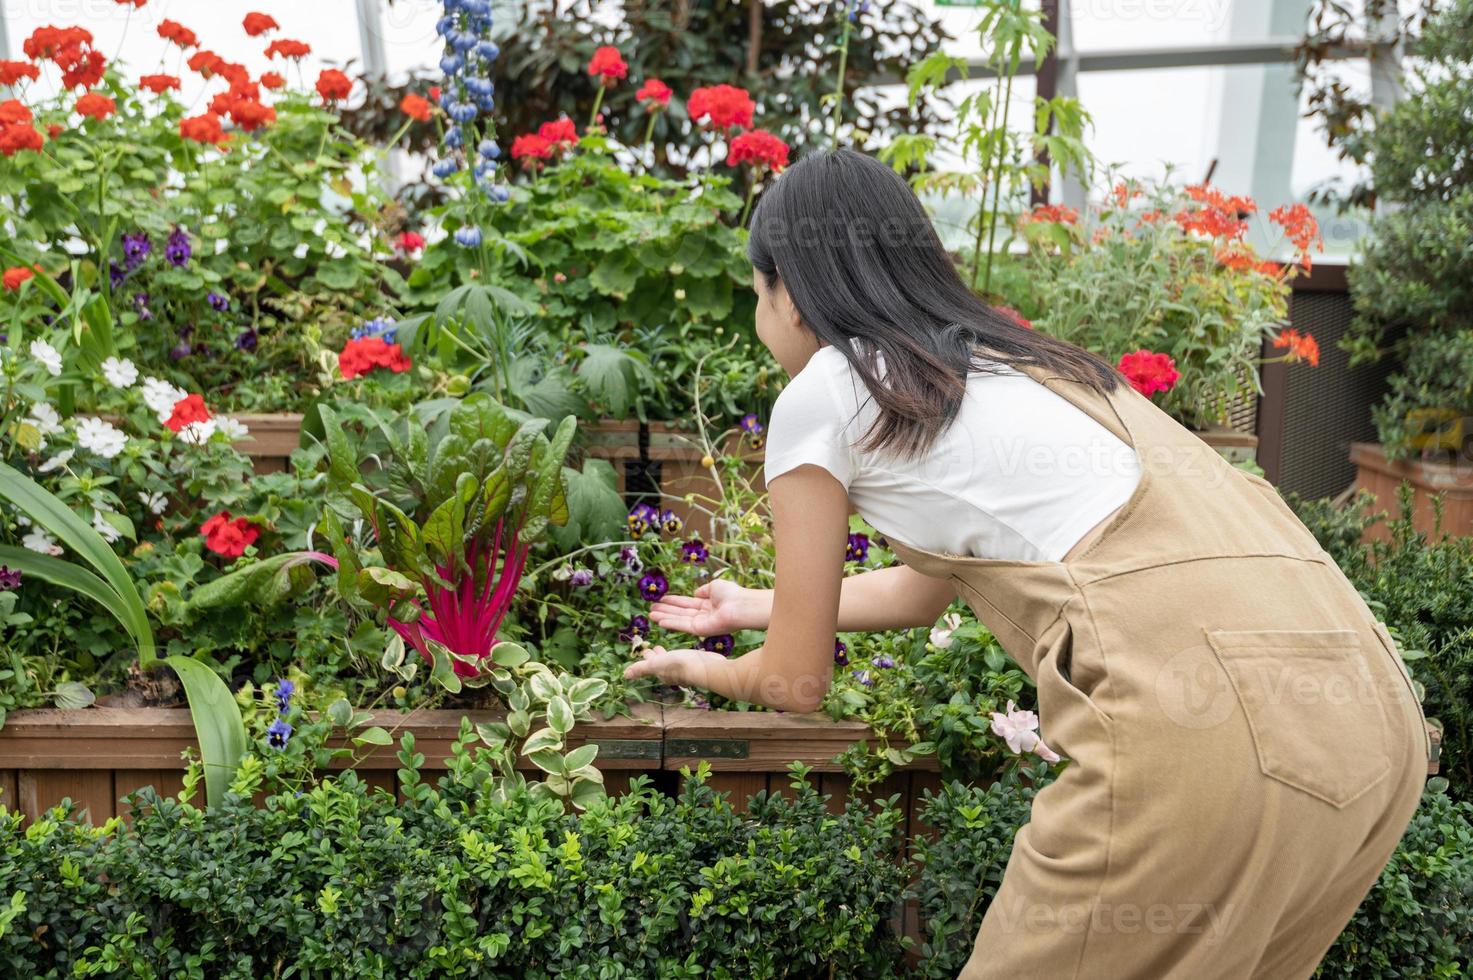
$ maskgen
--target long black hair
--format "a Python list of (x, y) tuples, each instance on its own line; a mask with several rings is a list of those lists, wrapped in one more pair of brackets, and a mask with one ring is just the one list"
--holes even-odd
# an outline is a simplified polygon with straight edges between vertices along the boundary
[[(1037, 366), (1102, 392), (1113, 391), (1122, 378), (1111, 366), (1083, 349), (1024, 327), (976, 296), (962, 279), (921, 204), (904, 179), (885, 164), (851, 149), (811, 153), (785, 172), (761, 197), (752, 220), (747, 256), (770, 289), (782, 282), (805, 326), (846, 357), (878, 405), (879, 415), (859, 446), (864, 451), (890, 450), (909, 457), (924, 452), (958, 414), (969, 372)], [(874, 354), (883, 355), (885, 378), (881, 382)]]

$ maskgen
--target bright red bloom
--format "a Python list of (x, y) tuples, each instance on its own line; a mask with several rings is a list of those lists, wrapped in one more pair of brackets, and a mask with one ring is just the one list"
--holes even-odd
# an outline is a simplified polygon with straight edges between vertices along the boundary
[(209, 50), (201, 49), (188, 59), (187, 66), (192, 70), (207, 78), (216, 73), (216, 69), (225, 63), (223, 58)]
[(426, 243), (422, 235), (413, 231), (404, 231), (395, 240), (395, 246), (398, 250), (408, 253), (422, 250)]
[(1269, 220), (1284, 227), (1286, 235), (1299, 253), (1300, 263), (1307, 272), (1311, 266), (1309, 254), (1311, 249), (1323, 252), (1323, 244), (1317, 221), (1304, 203), (1290, 206), (1280, 206), (1269, 213)]
[(565, 116), (555, 121), (544, 123), (539, 127), (538, 135), (549, 144), (554, 153), (575, 145), (578, 140), (578, 136), (575, 125), (572, 120)]
[(407, 93), (401, 101), (399, 108), (405, 115), (419, 122), (427, 122), (431, 120), (433, 113), (433, 105), (423, 97), (413, 93)]
[(185, 49), (196, 46), (199, 42), (196, 33), (177, 22), (168, 19), (161, 21), (157, 30), (159, 36)]
[(1180, 373), (1176, 370), (1173, 358), (1166, 354), (1141, 349), (1121, 356), (1118, 365), (1119, 371), (1124, 374), (1133, 388), (1144, 396), (1149, 397), (1156, 393), (1169, 391), (1180, 378)]
[(189, 424), (208, 421), (211, 416), (200, 394), (189, 394), (175, 403), (170, 415), (164, 424), (167, 428), (176, 433), (180, 432)]
[(32, 121), (33, 116), (28, 107), (18, 100), (10, 99), (0, 104), (0, 124), (6, 125), (28, 123)]
[(349, 339), (339, 357), (340, 374), (346, 379), (353, 379), (367, 374), (376, 368), (385, 368), (395, 373), (402, 373), (412, 366), (409, 358), (405, 356), (399, 343), (388, 344), (380, 337), (371, 336), (358, 339)]
[(51, 60), (61, 69), (63, 86), (67, 88), (81, 87), (90, 88), (102, 80), (107, 59), (92, 47), (93, 35), (82, 27), (60, 28), (49, 26), (36, 29), (23, 45), (24, 53), (33, 60)]
[(34, 276), (34, 270), (28, 267), (13, 267), (6, 270), (3, 275), (3, 285), (6, 290), (11, 291), (19, 289), (22, 284)]
[(275, 123), (277, 117), (274, 109), (253, 98), (239, 97), (231, 105), (229, 111), (230, 118), (242, 131), (253, 132), (265, 126)]
[(1273, 347), (1278, 348), (1288, 348), (1288, 361), (1304, 361), (1317, 368), (1320, 358), (1320, 348), (1314, 337), (1309, 334), (1300, 334), (1295, 328), (1284, 328), (1273, 340)]
[(269, 31), (279, 29), (280, 25), (272, 16), (263, 13), (253, 12), (247, 14), (244, 19), (244, 29), (249, 36), (256, 37)]
[(40, 72), (36, 65), (24, 61), (0, 60), (0, 86), (10, 87), (14, 85), (23, 78), (31, 80), (38, 80)]
[(94, 92), (88, 92), (78, 98), (74, 107), (76, 112), (80, 115), (100, 121), (104, 120), (116, 112), (116, 103), (113, 99)]
[(672, 96), (672, 90), (660, 80), (655, 78), (650, 78), (636, 91), (636, 99), (651, 111), (657, 111), (668, 106)]
[(323, 99), (325, 104), (346, 99), (352, 91), (353, 81), (344, 73), (336, 69), (326, 69), (320, 75), (316, 85), (316, 89)]
[(1078, 220), (1078, 210), (1064, 205), (1039, 205), (1021, 219), (1023, 224), (1038, 223), (1076, 224)]
[(629, 67), (615, 46), (602, 46), (596, 50), (588, 66), (588, 74), (599, 78), (601, 85), (609, 85), (628, 76)]
[(202, 524), (199, 533), (206, 538), (206, 547), (213, 552), (227, 558), (235, 559), (241, 557), (246, 549), (259, 538), (260, 529), (247, 518), (232, 518), (229, 512), (222, 510)]
[(442, 90), (440, 86), (432, 86), (429, 91), (429, 94), (431, 101), (438, 103), (442, 95)]
[(260, 77), (260, 85), (270, 90), (279, 90), (285, 86), (287, 80), (281, 74), (274, 72), (265, 72)]
[(290, 59), (300, 59), (310, 54), (312, 48), (308, 44), (298, 41), (286, 39), (278, 39), (269, 45), (265, 53), (268, 58), (273, 58), (279, 56)]
[(50, 138), (54, 139), (66, 130), (62, 124), (53, 123), (48, 125), (47, 130), (49, 134)]
[(29, 122), (6, 125), (0, 128), (0, 154), (9, 157), (22, 150), (40, 151), (44, 145), (44, 136)]
[(525, 166), (535, 167), (538, 161), (550, 159), (554, 151), (550, 142), (538, 134), (529, 133), (518, 136), (514, 139), (510, 152), (513, 160), (522, 160)]
[(789, 146), (775, 135), (760, 129), (755, 129), (740, 134), (731, 139), (727, 160), (728, 166), (735, 166), (743, 162), (749, 162), (758, 167), (769, 167), (775, 172), (780, 172), (787, 166), (789, 158)]
[(139, 87), (148, 89), (157, 95), (169, 90), (179, 90), (181, 83), (178, 77), (165, 74), (154, 74), (141, 77), (139, 81)]
[(226, 139), (219, 116), (212, 112), (207, 112), (201, 115), (182, 119), (180, 123), (180, 133), (183, 138), (197, 142), (216, 145), (223, 143)]
[(1257, 205), (1251, 198), (1225, 195), (1209, 185), (1190, 185), (1185, 190), (1187, 196), (1202, 206), (1195, 209), (1184, 209), (1174, 216), (1177, 224), (1184, 231), (1232, 241), (1240, 240), (1246, 233), (1248, 227), (1244, 218), (1257, 211)]
[(724, 84), (711, 87), (696, 88), (691, 94), (687, 102), (689, 117), (696, 122), (707, 121), (715, 128), (728, 130), (734, 127), (747, 128), (751, 126), (756, 106), (746, 90), (729, 85)]

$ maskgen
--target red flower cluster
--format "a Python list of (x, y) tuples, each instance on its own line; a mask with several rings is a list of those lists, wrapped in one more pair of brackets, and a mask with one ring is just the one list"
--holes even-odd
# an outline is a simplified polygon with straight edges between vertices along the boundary
[(1241, 239), (1247, 231), (1245, 216), (1256, 212), (1257, 206), (1250, 198), (1239, 196), (1228, 196), (1207, 185), (1192, 185), (1185, 189), (1186, 195), (1203, 206), (1194, 210), (1183, 210), (1175, 216), (1176, 224), (1185, 231), (1202, 234), (1212, 238), (1222, 238), (1232, 241)]
[(253, 12), (245, 16), (243, 25), (247, 34), (252, 37), (256, 37), (273, 30), (279, 29), (280, 25), (272, 16), (263, 13)]
[(1291, 206), (1281, 206), (1270, 212), (1269, 219), (1284, 228), (1285, 233), (1298, 252), (1301, 265), (1307, 273), (1311, 268), (1310, 249), (1323, 252), (1323, 242), (1320, 235), (1317, 221), (1304, 204), (1295, 204)]
[(755, 129), (739, 134), (731, 140), (726, 163), (733, 167), (743, 162), (749, 162), (758, 168), (769, 167), (775, 172), (780, 172), (787, 166), (789, 159), (789, 146), (775, 135), (760, 129)]
[(229, 512), (223, 510), (204, 522), (200, 529), (200, 534), (206, 538), (205, 546), (211, 551), (224, 557), (233, 559), (241, 557), (246, 549), (260, 537), (260, 529), (247, 518), (232, 518)]
[(113, 99), (94, 92), (87, 92), (78, 98), (74, 107), (76, 112), (80, 115), (100, 121), (104, 120), (116, 112), (116, 104)]
[(538, 135), (549, 143), (555, 153), (571, 147), (577, 143), (578, 137), (575, 124), (567, 116), (554, 121), (544, 123), (539, 127)]
[(67, 88), (78, 87), (89, 88), (102, 81), (106, 63), (105, 58), (93, 46), (93, 35), (82, 27), (60, 28), (49, 26), (39, 28), (24, 42), (23, 49), (26, 55), (34, 61), (50, 60), (60, 68), (63, 86)]
[(286, 78), (280, 74), (275, 72), (265, 72), (260, 77), (260, 85), (272, 91), (278, 90), (284, 87), (287, 82)]
[(23, 283), (34, 277), (34, 270), (28, 267), (13, 267), (5, 270), (3, 277), (3, 285), (6, 290), (11, 291), (18, 290)]
[(1166, 354), (1141, 349), (1121, 356), (1117, 368), (1127, 379), (1133, 388), (1144, 396), (1149, 397), (1156, 393), (1169, 391), (1181, 377), (1176, 369), (1173, 358)]
[(433, 115), (433, 105), (423, 97), (413, 93), (407, 93), (401, 101), (399, 108), (405, 115), (419, 122), (429, 122)]
[(265, 54), (269, 58), (281, 57), (291, 59), (300, 59), (310, 54), (312, 48), (308, 44), (298, 41), (286, 39), (280, 39), (271, 43), (266, 50)]
[(420, 251), (425, 247), (426, 242), (422, 235), (413, 231), (405, 231), (396, 238), (394, 243), (396, 249), (408, 253)]
[(734, 128), (747, 128), (751, 126), (756, 107), (747, 90), (724, 84), (711, 87), (704, 87), (693, 90), (687, 102), (688, 114), (692, 120), (698, 122), (707, 121), (711, 126), (723, 130)]
[(347, 99), (353, 87), (353, 82), (346, 74), (336, 69), (326, 69), (320, 75), (316, 85), (316, 89), (326, 104)]
[(33, 117), (31, 111), (26, 105), (18, 100), (10, 99), (0, 104), (0, 125), (9, 125), (32, 122)]
[(230, 90), (216, 95), (211, 102), (210, 111), (218, 117), (227, 116), (242, 130), (250, 132), (276, 122), (276, 111), (260, 102), (260, 87), (247, 78), (232, 82)]
[(37, 66), (25, 61), (0, 60), (0, 86), (8, 87), (13, 86), (23, 78), (34, 81), (38, 79), (40, 72)]
[(367, 374), (376, 368), (385, 368), (395, 373), (401, 373), (411, 368), (411, 361), (403, 352), (399, 344), (388, 344), (380, 337), (365, 337), (348, 341), (339, 356), (339, 365), (342, 378), (353, 379)]
[(523, 165), (529, 168), (535, 168), (539, 161), (550, 159), (553, 153), (551, 143), (538, 134), (530, 133), (517, 136), (513, 141), (510, 152), (513, 159), (523, 161)]
[(189, 424), (208, 421), (211, 416), (200, 394), (190, 394), (175, 403), (169, 416), (164, 423), (169, 430), (175, 433), (182, 431)]
[(599, 78), (600, 85), (608, 86), (628, 76), (629, 67), (615, 46), (602, 46), (596, 50), (588, 66), (588, 74)]
[(660, 80), (655, 78), (650, 78), (636, 91), (636, 99), (650, 111), (658, 111), (667, 107), (673, 94), (672, 90)]
[(196, 142), (218, 146), (226, 142), (228, 138), (223, 132), (220, 117), (212, 112), (207, 112), (198, 116), (185, 118), (180, 121), (180, 131), (182, 138)]
[(165, 19), (159, 25), (157, 32), (159, 36), (173, 43), (179, 47), (185, 49), (196, 46), (198, 42), (197, 34), (176, 21)]
[(26, 106), (17, 100), (11, 99), (0, 104), (0, 154), (9, 157), (21, 150), (30, 150), (39, 152), (44, 144), (44, 138), (32, 123), (32, 114)]
[(1064, 205), (1039, 205), (1021, 219), (1022, 224), (1043, 223), (1064, 224), (1073, 225), (1078, 223), (1078, 210)]
[(1288, 348), (1287, 360), (1292, 361), (1304, 361), (1315, 367), (1319, 366), (1320, 354), (1319, 344), (1311, 334), (1300, 334), (1295, 328), (1284, 328), (1273, 340), (1274, 348)]
[(140, 77), (139, 86), (149, 90), (156, 94), (160, 94), (168, 90), (179, 90), (181, 83), (178, 77), (165, 74), (154, 74)]

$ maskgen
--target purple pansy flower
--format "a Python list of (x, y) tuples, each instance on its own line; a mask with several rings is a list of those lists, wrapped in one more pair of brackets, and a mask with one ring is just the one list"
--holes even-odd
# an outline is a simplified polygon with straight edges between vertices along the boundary
[(284, 749), (293, 731), (292, 726), (282, 718), (278, 716), (267, 729), (268, 744), (277, 749)]
[(748, 413), (741, 418), (739, 425), (742, 431), (752, 434), (757, 434), (763, 432), (763, 425), (758, 419), (755, 413)]
[(187, 232), (183, 228), (176, 227), (171, 233), (167, 241), (165, 252), (166, 259), (176, 267), (181, 267), (187, 264), (192, 256), (192, 249)]
[(111, 288), (115, 291), (121, 288), (127, 277), (127, 271), (115, 262), (109, 262), (109, 275)]
[(229, 310), (230, 306), (230, 301), (228, 297), (212, 291), (208, 293), (206, 298), (209, 305), (218, 312), (225, 312)]
[(643, 636), (648, 635), (650, 624), (648, 617), (641, 614), (636, 614), (630, 617), (629, 624), (626, 629), (619, 632), (618, 637), (621, 641), (629, 642), (636, 636)]
[(888, 655), (882, 654), (872, 658), (871, 664), (875, 667), (881, 669), (887, 669), (895, 667), (895, 661)]
[(581, 588), (591, 585), (594, 580), (594, 574), (591, 570), (584, 568), (580, 568), (571, 573), (569, 580), (573, 586)]
[(186, 341), (182, 341), (169, 351), (169, 358), (174, 361), (179, 361), (189, 356), (192, 352), (192, 346)]
[(247, 329), (239, 334), (234, 341), (234, 346), (239, 350), (246, 352), (251, 352), (255, 351), (258, 345), (258, 333), (253, 329)]
[(862, 533), (850, 533), (847, 538), (845, 557), (845, 561), (865, 562), (870, 544), (868, 536)]
[(693, 564), (704, 564), (709, 556), (709, 550), (699, 538), (693, 538), (681, 544), (682, 558), (685, 562)]
[(836, 665), (843, 666), (847, 665), (849, 662), (847, 654), (847, 645), (841, 640), (836, 638), (834, 646), (834, 661)]
[(853, 672), (858, 683), (866, 687), (873, 686), (873, 681), (867, 670), (857, 670)]
[(659, 517), (660, 523), (666, 533), (674, 535), (679, 533), (683, 526), (681, 519), (671, 510), (667, 509)]
[(638, 588), (640, 595), (649, 601), (655, 601), (663, 597), (668, 591), (669, 586), (666, 576), (657, 569), (652, 569), (644, 574), (639, 581)]
[(274, 693), (279, 713), (285, 714), (288, 709), (290, 699), (295, 691), (295, 684), (290, 679), (280, 679)]
[(631, 534), (638, 539), (645, 531), (658, 522), (659, 518), (659, 511), (654, 507), (646, 503), (638, 503), (629, 512), (627, 521)]
[(134, 302), (135, 308), (140, 319), (145, 321), (153, 319), (153, 314), (147, 305), (149, 301), (149, 295), (145, 293), (139, 293), (134, 295)]
[(22, 575), (21, 571), (12, 569), (4, 565), (0, 565), (0, 590), (13, 590), (20, 587), (22, 580)]
[(122, 246), (126, 267), (130, 272), (138, 267), (148, 256), (151, 252), (152, 244), (150, 238), (144, 233), (140, 232), (135, 234), (123, 234), (122, 239)]
[(730, 634), (722, 634), (705, 637), (700, 642), (700, 648), (709, 651), (718, 653), (724, 656), (729, 656), (734, 648), (734, 637)]

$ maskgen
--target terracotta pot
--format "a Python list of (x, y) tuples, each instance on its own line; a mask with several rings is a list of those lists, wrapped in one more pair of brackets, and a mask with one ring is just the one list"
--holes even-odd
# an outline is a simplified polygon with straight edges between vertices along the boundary
[[(1376, 496), (1378, 509), (1394, 514), (1399, 514), (1398, 488), (1404, 480), (1413, 487), (1412, 516), (1414, 527), (1430, 535), (1437, 527), (1433, 499), (1440, 494), (1445, 504), (1441, 529), (1442, 534), (1462, 536), (1473, 535), (1473, 462), (1466, 460), (1454, 463), (1417, 460), (1389, 461), (1380, 444), (1352, 443), (1349, 458), (1357, 469), (1355, 488), (1369, 490)], [(1383, 521), (1367, 531), (1367, 540), (1387, 540), (1389, 533)]]

